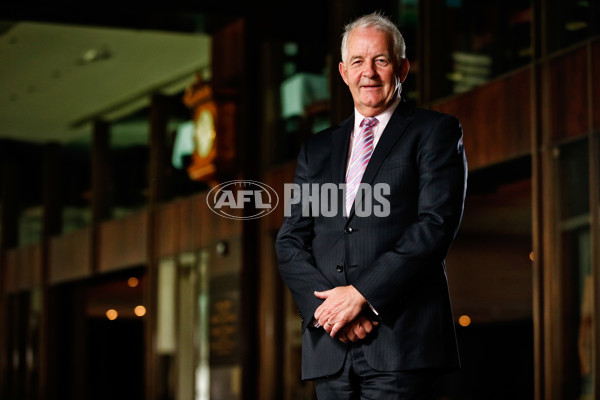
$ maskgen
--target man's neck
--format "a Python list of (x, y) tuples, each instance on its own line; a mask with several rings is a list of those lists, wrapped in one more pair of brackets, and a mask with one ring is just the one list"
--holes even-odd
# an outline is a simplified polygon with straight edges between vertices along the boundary
[(362, 119), (369, 117), (376, 117), (389, 111), (389, 110), (393, 111), (401, 101), (402, 100), (401, 96), (398, 96), (398, 97), (384, 108), (383, 109), (379, 109), (373, 110), (373, 111), (366, 114), (364, 114), (359, 110), (355, 107), (355, 116), (359, 117), (363, 117), (359, 119), (362, 121)]

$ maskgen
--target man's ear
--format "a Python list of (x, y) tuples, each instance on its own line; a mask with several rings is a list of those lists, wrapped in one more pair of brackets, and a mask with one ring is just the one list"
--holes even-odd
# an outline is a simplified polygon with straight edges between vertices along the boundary
[(348, 85), (348, 81), (347, 77), (346, 70), (345, 66), (343, 62), (340, 62), (339, 65), (339, 71), (342, 78), (346, 84), (347, 85)]
[(402, 84), (405, 80), (409, 71), (410, 65), (408, 59), (404, 58), (401, 61), (400, 69), (399, 74), (400, 81)]

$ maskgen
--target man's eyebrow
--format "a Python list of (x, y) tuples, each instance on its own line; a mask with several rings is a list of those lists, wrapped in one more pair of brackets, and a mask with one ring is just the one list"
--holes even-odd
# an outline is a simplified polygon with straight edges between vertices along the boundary
[[(372, 59), (376, 59), (382, 57), (386, 58), (387, 60), (391, 60), (391, 56), (385, 53), (379, 53), (372, 57)], [(356, 60), (360, 60), (364, 59), (364, 57), (360, 55), (354, 55), (348, 59), (348, 63), (350, 63)]]
[[(392, 59), (390, 58), (392, 57), (385, 53), (380, 53), (375, 55), (371, 58), (376, 59), (374, 58), (384, 57), (388, 59)], [(365, 57), (358, 55), (356, 55), (349, 58), (349, 61), (352, 61), (358, 59), (362, 59)]]

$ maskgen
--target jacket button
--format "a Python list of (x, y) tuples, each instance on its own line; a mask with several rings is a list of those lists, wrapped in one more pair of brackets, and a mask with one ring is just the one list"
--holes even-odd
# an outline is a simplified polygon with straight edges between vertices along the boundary
[(353, 232), (353, 231), (352, 227), (346, 227), (345, 229), (345, 233), (349, 233), (348, 234)]
[(336, 267), (336, 271), (339, 273), (343, 272), (343, 266), (341, 265), (337, 265)]

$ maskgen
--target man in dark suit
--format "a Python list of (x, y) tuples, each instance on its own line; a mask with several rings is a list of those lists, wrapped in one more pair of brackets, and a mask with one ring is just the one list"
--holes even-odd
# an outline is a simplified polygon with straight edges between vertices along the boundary
[[(339, 70), (353, 97), (355, 112), (350, 118), (311, 137), (302, 147), (297, 161), (295, 185), (303, 188), (301, 199), (290, 205), (277, 239), (276, 248), (281, 276), (291, 291), (303, 319), (302, 379), (315, 380), (318, 399), (429, 399), (438, 374), (460, 367), (444, 261), (462, 218), (467, 170), (460, 123), (452, 116), (413, 107), (401, 98), (401, 84), (407, 76), (409, 65), (402, 36), (394, 24), (381, 14), (369, 14), (346, 26), (342, 42), (342, 59)], [(317, 205), (330, 200), (328, 207), (340, 207), (335, 215), (321, 213), (314, 207), (319, 185), (334, 184), (344, 188), (343, 195), (317, 201)], [(384, 198), (372, 212), (367, 208), (376, 204), (371, 188), (379, 187)]]

